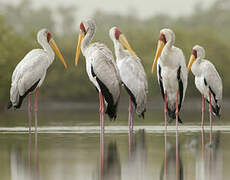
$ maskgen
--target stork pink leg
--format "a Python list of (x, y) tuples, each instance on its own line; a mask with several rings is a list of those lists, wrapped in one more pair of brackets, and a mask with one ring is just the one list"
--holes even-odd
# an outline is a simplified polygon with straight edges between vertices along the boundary
[(164, 159), (165, 163), (164, 161), (164, 176), (166, 180), (167, 178), (167, 92), (165, 92), (164, 97), (164, 109), (165, 123), (165, 135), (164, 133), (165, 137), (165, 146), (164, 157), (165, 155)]
[(167, 132), (167, 92), (165, 92), (164, 97), (164, 109), (165, 123), (165, 129)]
[(132, 101), (130, 96), (129, 99), (129, 130), (132, 131), (133, 131), (133, 106)]
[(176, 97), (176, 177), (178, 180), (179, 174), (179, 164), (177, 163), (179, 163), (178, 148), (178, 92), (177, 90)]
[(29, 131), (29, 135), (31, 132), (31, 127), (32, 115), (31, 102), (31, 95), (29, 92), (28, 101), (28, 115), (29, 119), (28, 121)]
[(101, 92), (99, 92), (100, 107), (100, 119), (101, 133), (104, 133), (104, 115), (105, 111), (104, 106), (104, 98)]
[(212, 143), (212, 103), (211, 98), (211, 94), (209, 91), (209, 111), (210, 125), (210, 146)]
[(36, 88), (35, 95), (34, 109), (35, 117), (35, 136), (37, 132), (37, 127), (38, 121), (37, 117), (38, 107), (38, 100), (39, 88)]
[(204, 94), (202, 94), (202, 118), (201, 125), (203, 129), (204, 123), (204, 117), (205, 109), (205, 105)]

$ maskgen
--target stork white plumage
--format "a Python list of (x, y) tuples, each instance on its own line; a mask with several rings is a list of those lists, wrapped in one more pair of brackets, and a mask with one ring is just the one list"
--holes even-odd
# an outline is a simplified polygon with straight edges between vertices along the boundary
[[(117, 108), (120, 96), (120, 78), (118, 69), (115, 62), (111, 51), (104, 44), (98, 43), (90, 43), (94, 36), (96, 31), (96, 23), (91, 19), (80, 23), (80, 32), (79, 36), (77, 49), (75, 61), (76, 65), (78, 64), (79, 56), (81, 50), (86, 60), (86, 69), (90, 80), (94, 85), (97, 89), (99, 93), (101, 122), (101, 132), (104, 133), (104, 113), (107, 113), (110, 119), (115, 119), (117, 115)], [(104, 99), (106, 103), (106, 112), (104, 109)]]
[[(30, 103), (31, 97), (31, 93), (36, 89), (34, 109), (37, 113), (38, 107), (37, 101), (38, 99), (38, 92), (39, 88), (42, 84), (45, 78), (47, 70), (53, 62), (55, 57), (55, 53), (57, 54), (62, 62), (66, 68), (67, 67), (66, 63), (49, 31), (46, 29), (41, 29), (37, 34), (37, 40), (39, 44), (44, 48), (42, 49), (34, 49), (27, 53), (25, 57), (19, 62), (14, 71), (12, 77), (12, 81), (10, 91), (10, 100), (8, 105), (8, 109), (12, 107), (16, 108), (20, 108), (24, 98), (29, 94), (29, 101), (28, 110), (31, 111), (31, 101)], [(36, 123), (35, 124), (35, 128), (37, 128)], [(36, 117), (35, 120), (36, 122)]]
[(205, 52), (204, 48), (198, 45), (197, 45), (193, 47), (192, 53), (188, 66), (188, 72), (191, 68), (191, 70), (195, 77), (195, 85), (202, 95), (202, 120), (201, 124), (203, 128), (204, 119), (205, 103), (204, 98), (209, 103), (210, 121), (210, 133), (212, 133), (212, 113), (216, 116), (220, 117), (221, 105), (222, 99), (222, 95), (223, 87), (221, 78), (218, 73), (214, 65), (209, 61), (204, 59), (205, 57)]
[[(116, 61), (120, 74), (121, 80), (124, 85), (124, 86), (130, 97), (129, 104), (129, 126), (132, 131), (133, 127), (133, 119), (132, 121), (133, 105), (135, 106), (136, 112), (138, 116), (142, 116), (144, 119), (144, 114), (146, 110), (147, 99), (148, 85), (146, 74), (140, 60), (131, 48), (128, 42), (125, 37), (117, 27), (114, 27), (110, 29), (110, 37), (114, 44), (114, 46), (116, 57)], [(127, 50), (124, 49), (125, 46)]]
[[(188, 74), (187, 70), (184, 56), (182, 50), (174, 46), (175, 40), (175, 36), (174, 32), (170, 29), (161, 29), (156, 54), (152, 68), (152, 73), (157, 63), (157, 70), (158, 82), (160, 86), (161, 92), (165, 102), (165, 117), (168, 111), (169, 118), (171, 118), (170, 123), (172, 119), (178, 119), (178, 121), (182, 123), (180, 119), (178, 114), (181, 108), (184, 99), (187, 86), (187, 74)], [(166, 119), (164, 124), (168, 125), (167, 124)], [(176, 123), (177, 125), (177, 120)]]

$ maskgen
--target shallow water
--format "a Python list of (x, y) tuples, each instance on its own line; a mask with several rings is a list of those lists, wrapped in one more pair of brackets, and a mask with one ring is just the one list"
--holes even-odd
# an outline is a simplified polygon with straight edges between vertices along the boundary
[(138, 119), (134, 114), (135, 126), (135, 130), (133, 134), (128, 133), (127, 123), (128, 113), (122, 109), (116, 122), (110, 122), (106, 117), (104, 140), (103, 144), (100, 137), (99, 119), (98, 114), (95, 110), (87, 111), (68, 111), (41, 111), (38, 115), (38, 123), (39, 125), (38, 134), (28, 134), (28, 117), (26, 111), (10, 112), (5, 112), (1, 114), (0, 121), (0, 178), (5, 180), (12, 179), (22, 180), (31, 179), (49, 180), (74, 179), (84, 180), (105, 179), (139, 180), (146, 179), (156, 180), (165, 179), (171, 180), (178, 179), (199, 180), (218, 179), (229, 179), (230, 175), (229, 167), (230, 163), (230, 145), (229, 141), (230, 135), (230, 123), (228, 123), (228, 114), (223, 114), (222, 120), (214, 122), (212, 145), (210, 147), (209, 138), (208, 115), (206, 114), (206, 126), (203, 132), (199, 125), (200, 121), (200, 112), (196, 111), (186, 111), (181, 115), (184, 121), (183, 125), (180, 125), (178, 140), (178, 146), (176, 146), (176, 137), (174, 123), (168, 127), (168, 132), (166, 137), (163, 125), (164, 119), (162, 111), (158, 110), (154, 110), (150, 113), (148, 113), (145, 120)]

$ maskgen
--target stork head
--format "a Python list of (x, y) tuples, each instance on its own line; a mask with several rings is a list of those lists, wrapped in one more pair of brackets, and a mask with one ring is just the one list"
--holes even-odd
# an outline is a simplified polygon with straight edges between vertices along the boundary
[(162, 40), (164, 43), (165, 45), (167, 42), (171, 42), (171, 44), (174, 44), (175, 42), (175, 34), (171, 29), (165, 28), (161, 30), (160, 33), (159, 40)]
[(118, 27), (114, 27), (112, 28), (111, 28), (109, 33), (110, 35), (111, 40), (115, 42), (117, 41), (121, 43), (130, 53), (134, 58), (135, 60), (137, 57), (135, 53), (132, 49), (127, 40), (124, 34), (120, 31)]
[(57, 45), (52, 37), (51, 33), (46, 29), (41, 29), (37, 34), (37, 38), (38, 42), (42, 45), (46, 43), (48, 43), (52, 49), (56, 54), (59, 58), (63, 64), (66, 69), (67, 67), (67, 65)]
[(187, 67), (187, 68), (189, 72), (191, 68), (193, 63), (194, 63), (196, 59), (204, 59), (205, 57), (205, 51), (203, 47), (198, 45), (195, 45), (192, 50), (192, 53), (190, 58), (189, 63)]
[(152, 74), (154, 71), (155, 67), (157, 63), (158, 58), (160, 57), (163, 49), (165, 45), (169, 42), (171, 45), (175, 43), (175, 36), (174, 32), (170, 29), (165, 28), (161, 30), (160, 33), (158, 41), (157, 49), (154, 61), (152, 67)]
[(91, 39), (92, 39), (96, 31), (96, 25), (94, 21), (95, 20), (89, 19), (88, 20), (80, 22), (80, 30), (78, 38), (78, 43), (76, 52), (75, 61), (75, 65), (79, 64), (78, 63), (81, 50), (81, 45), (82, 41), (87, 34), (90, 34), (91, 35)]

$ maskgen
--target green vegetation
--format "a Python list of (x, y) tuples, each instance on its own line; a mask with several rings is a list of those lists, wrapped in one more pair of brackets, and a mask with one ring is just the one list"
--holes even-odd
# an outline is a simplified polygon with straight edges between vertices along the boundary
[[(29, 50), (40, 47), (36, 41), (36, 33), (40, 28), (45, 27), (51, 31), (68, 64), (68, 70), (64, 69), (61, 63), (57, 61), (51, 66), (41, 89), (42, 98), (65, 100), (88, 99), (97, 99), (94, 88), (89, 81), (85, 69), (85, 60), (81, 55), (78, 67), (74, 67), (74, 60), (77, 43), (78, 26), (73, 23), (77, 20), (75, 16), (77, 9), (73, 7), (62, 7), (52, 10), (45, 8), (33, 9), (29, 0), (25, 0), (17, 6), (11, 6), (1, 5), (0, 13), (0, 103), (6, 103), (9, 97), (9, 92), (11, 77), (13, 70), (17, 64)], [(156, 81), (156, 74), (152, 75), (150, 71), (154, 55), (159, 32), (161, 28), (168, 27), (174, 30), (176, 35), (176, 46), (183, 49), (187, 62), (192, 48), (195, 44), (199, 44), (205, 47), (206, 51), (206, 57), (213, 62), (223, 79), (225, 96), (230, 96), (230, 79), (228, 77), (230, 61), (230, 37), (228, 32), (230, 32), (230, 3), (226, 0), (218, 0), (212, 6), (207, 9), (203, 9), (198, 6), (194, 7), (194, 14), (187, 17), (172, 18), (162, 14), (145, 20), (141, 20), (133, 14), (123, 16), (97, 11), (93, 16), (97, 24), (97, 32), (94, 40), (105, 43), (113, 51), (113, 45), (108, 33), (110, 28), (114, 26), (118, 26), (126, 36), (134, 50), (141, 59), (148, 75), (149, 85), (149, 94), (151, 97), (160, 95), (159, 87)], [(190, 97), (200, 95), (195, 88), (193, 75), (189, 73), (189, 84), (187, 94)], [(55, 13), (60, 17), (60, 22), (56, 22), (52, 15)]]

